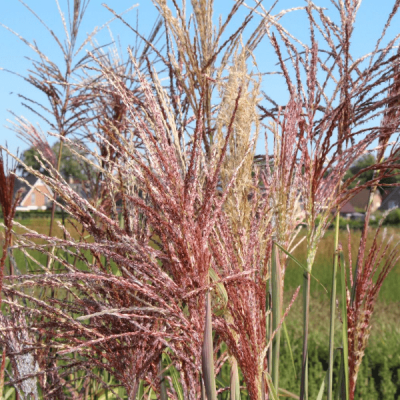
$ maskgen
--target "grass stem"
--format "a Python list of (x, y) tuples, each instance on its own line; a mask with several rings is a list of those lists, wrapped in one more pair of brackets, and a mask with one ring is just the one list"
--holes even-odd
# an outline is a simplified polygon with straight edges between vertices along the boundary
[(160, 400), (168, 400), (168, 398), (165, 379), (163, 370), (162, 355), (160, 355), (159, 366), (160, 384)]
[(347, 295), (346, 274), (344, 260), (341, 264), (341, 276), (342, 298), (342, 326), (343, 348), (343, 366), (344, 372), (343, 376), (344, 380), (343, 384), (344, 396), (344, 400), (349, 400), (349, 368), (348, 345), (348, 332), (347, 309)]
[(230, 400), (240, 400), (241, 396), (240, 395), (240, 384), (238, 368), (237, 360), (232, 356), (230, 362), (231, 366), (230, 381)]
[(334, 350), (334, 338), (335, 320), (336, 298), (336, 292), (337, 280), (336, 280), (338, 261), (338, 255), (337, 251), (339, 243), (339, 219), (340, 215), (338, 211), (336, 216), (335, 223), (335, 232), (334, 251), (334, 255), (332, 277), (331, 303), (330, 306), (330, 329), (329, 344), (328, 379), (327, 396), (327, 400), (332, 400), (333, 374)]
[(207, 291), (206, 296), (206, 310), (203, 347), (202, 350), (202, 365), (203, 379), (205, 387), (205, 391), (208, 400), (217, 400), (215, 378), (214, 370), (213, 347), (212, 329), (211, 304), (211, 296), (209, 291)]
[(310, 280), (311, 276), (309, 272), (305, 272), (303, 276), (304, 277), (303, 282), (303, 344), (302, 367), (301, 381), (300, 396), (300, 400), (308, 400), (308, 338), (309, 316), (310, 294)]
[(274, 387), (278, 390), (279, 386), (279, 364), (280, 346), (281, 336), (280, 329), (278, 329), (282, 315), (282, 286), (281, 271), (277, 246), (273, 242), (272, 248), (271, 271), (271, 281), (272, 303), (272, 330), (275, 334), (272, 345), (272, 355), (271, 376)]

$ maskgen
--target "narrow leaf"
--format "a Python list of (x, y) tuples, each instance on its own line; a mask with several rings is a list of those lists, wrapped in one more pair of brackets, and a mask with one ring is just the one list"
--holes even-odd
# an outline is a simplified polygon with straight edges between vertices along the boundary
[(282, 397), (293, 398), (291, 399), (299, 400), (299, 396), (284, 389), (280, 388), (279, 389), (279, 396)]
[(162, 354), (164, 358), (169, 367), (167, 368), (170, 373), (172, 380), (173, 386), (178, 398), (178, 400), (184, 400), (183, 395), (183, 391), (180, 383), (180, 379), (179, 374), (175, 367), (173, 366), (172, 361), (168, 354), (166, 352)]
[(330, 323), (329, 346), (328, 375), (328, 379), (327, 400), (332, 400), (333, 379), (333, 375), (334, 351), (334, 342), (335, 322), (336, 300), (337, 269), (338, 263), (338, 259), (339, 255), (337, 251), (339, 244), (339, 219), (340, 213), (338, 212), (336, 217), (335, 224), (335, 233), (334, 254), (334, 258), (332, 274), (332, 288), (331, 293), (330, 316)]
[[(341, 280), (342, 302), (342, 327), (343, 355), (344, 376), (345, 396), (346, 400), (349, 400), (349, 378), (348, 355), (348, 334), (347, 329), (348, 331), (347, 316), (347, 292), (345, 271), (345, 267), (344, 262), (340, 264), (341, 268)], [(339, 262), (344, 259), (342, 252), (340, 254)]]
[(272, 379), (268, 372), (266, 371), (264, 372), (267, 379), (269, 391), (270, 396), (271, 394), (272, 400), (279, 400), (277, 392), (273, 384)]
[(231, 366), (230, 383), (230, 400), (240, 400), (241, 396), (240, 395), (240, 386), (239, 375), (237, 361), (232, 355), (230, 362)]
[(160, 400), (168, 400), (168, 397), (167, 392), (165, 379), (163, 369), (162, 357), (161, 355), (159, 362), (159, 366), (160, 384)]
[(4, 398), (3, 397), (4, 385), (4, 374), (5, 370), (6, 354), (6, 349), (4, 345), (3, 349), (1, 366), (0, 367), (0, 399)]
[(338, 400), (342, 400), (341, 397), (341, 395), (343, 387), (342, 382), (343, 384), (344, 366), (344, 361), (343, 350), (341, 347), (341, 355), (340, 366), (338, 383), (337, 385), (335, 399)]
[(291, 345), (290, 340), (287, 329), (286, 322), (283, 322), (284, 333), (286, 342), (287, 342), (291, 359), (292, 363), (293, 371), (295, 379), (297, 379), (297, 375), (295, 366), (293, 353)]
[[(316, 400), (322, 400), (323, 398), (324, 393), (326, 385), (327, 385), (329, 377), (329, 368), (326, 372), (325, 376), (321, 384), (321, 386), (317, 396)], [(333, 356), (333, 361), (335, 360), (337, 352), (339, 351), (339, 349), (335, 349)]]
[(217, 400), (215, 379), (214, 370), (213, 347), (212, 329), (211, 308), (211, 298), (210, 293), (211, 292), (207, 291), (206, 296), (206, 314), (205, 323), (203, 344), (202, 351), (202, 365), (203, 379), (205, 387), (206, 394), (208, 400)]
[(282, 283), (280, 262), (277, 248), (274, 243), (272, 248), (271, 271), (271, 279), (272, 311), (272, 330), (276, 333), (272, 343), (272, 362), (271, 369), (272, 380), (275, 387), (279, 388), (279, 363), (280, 347), (281, 333), (279, 328), (282, 316), (282, 304), (281, 287)]
[(215, 271), (211, 266), (209, 269), (209, 275), (213, 283), (214, 282), (219, 282), (219, 283), (216, 284), (216, 288), (219, 296), (222, 301), (223, 305), (223, 306), (222, 310), (218, 310), (216, 314), (222, 314), (226, 307), (228, 302), (228, 295), (226, 290), (224, 284), (220, 282), (219, 281), (221, 280), (217, 273)]
[(144, 384), (143, 380), (141, 380), (139, 385), (139, 389), (137, 395), (137, 400), (142, 400), (144, 396)]
[(4, 400), (8, 400), (11, 396), (13, 394), (14, 394), (15, 389), (13, 388), (9, 388), (9, 390), (5, 393)]
[(274, 242), (278, 247), (281, 250), (292, 260), (305, 271), (310, 274), (310, 275), (317, 283), (321, 285), (326, 292), (327, 294), (328, 292), (324, 285), (309, 271), (307, 267), (304, 266), (301, 262), (285, 249), (281, 246), (278, 243)]

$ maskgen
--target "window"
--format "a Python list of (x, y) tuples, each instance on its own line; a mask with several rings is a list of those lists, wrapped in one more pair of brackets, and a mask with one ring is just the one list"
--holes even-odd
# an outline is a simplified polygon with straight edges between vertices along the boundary
[(31, 195), (31, 204), (34, 205), (36, 204), (36, 195), (37, 194), (33, 193)]
[(394, 200), (390, 200), (388, 203), (388, 208), (391, 209), (396, 207), (397, 206), (395, 201)]

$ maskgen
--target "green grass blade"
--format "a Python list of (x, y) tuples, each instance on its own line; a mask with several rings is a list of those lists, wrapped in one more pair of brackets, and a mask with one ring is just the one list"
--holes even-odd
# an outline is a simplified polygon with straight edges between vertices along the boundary
[[(108, 372), (106, 371), (104, 371), (104, 379), (105, 377), (104, 381), (108, 383), (106, 384), (110, 384), (112, 382), (108, 382)], [(106, 400), (109, 400), (108, 391), (107, 389), (105, 392), (105, 396)]]
[(142, 400), (144, 396), (144, 383), (142, 379), (139, 384), (139, 387), (137, 395), (137, 400)]
[(201, 400), (207, 400), (205, 390), (205, 388), (204, 383), (202, 378), (201, 381)]
[(335, 398), (336, 400), (340, 400), (343, 387), (342, 382), (343, 384), (344, 366), (343, 368), (344, 363), (343, 356), (343, 350), (341, 347), (341, 356), (340, 365), (339, 376), (338, 385), (337, 385)]
[(230, 400), (239, 400), (241, 399), (240, 390), (240, 386), (239, 373), (238, 369), (237, 360), (232, 356), (230, 359), (231, 368), (230, 381)]
[(303, 340), (302, 363), (302, 367), (300, 389), (300, 400), (308, 400), (308, 345), (309, 323), (309, 316), (310, 294), (310, 275), (307, 271), (303, 275)]
[(266, 371), (265, 370), (265, 375), (267, 379), (268, 385), (268, 391), (272, 400), (279, 400), (279, 398), (276, 390), (273, 384), (272, 379), (268, 372)]
[(316, 400), (322, 400), (323, 398), (324, 393), (326, 384), (327, 384), (327, 378), (329, 375), (329, 369), (328, 372), (328, 376), (324, 378), (321, 384), (321, 386), (317, 396)]
[(6, 360), (6, 347), (4, 346), (3, 345), (2, 360), (0, 368), (0, 399), (4, 398), (3, 397), (4, 385), (4, 376)]
[[(346, 400), (349, 400), (349, 379), (348, 356), (348, 334), (347, 329), (348, 331), (347, 316), (347, 301), (346, 282), (345, 267), (344, 262), (341, 265), (341, 275), (342, 307), (342, 321), (343, 325), (342, 326), (343, 356), (344, 378), (344, 384), (345, 396)], [(340, 259), (344, 260), (342, 252), (340, 255)]]
[(202, 366), (203, 380), (204, 382), (206, 395), (208, 400), (217, 400), (216, 389), (215, 377), (214, 370), (213, 345), (212, 330), (211, 307), (211, 296), (209, 291), (207, 291), (206, 296), (206, 316), (204, 332), (204, 336), (202, 350)]
[(328, 292), (328, 291), (324, 285), (314, 276), (308, 268), (304, 266), (301, 262), (285, 249), (276, 242), (273, 243), (276, 244), (280, 250), (284, 252), (287, 256), (299, 266), (307, 273), (324, 289), (327, 294)]
[(7, 392), (6, 392), (4, 396), (4, 400), (8, 400), (15, 392), (15, 389), (13, 388), (9, 388)]
[(279, 367), (280, 343), (281, 333), (279, 327), (282, 316), (282, 302), (281, 289), (282, 285), (281, 270), (279, 259), (279, 255), (277, 250), (277, 246), (273, 243), (272, 247), (271, 270), (271, 281), (272, 307), (272, 328), (273, 332), (276, 332), (272, 343), (272, 361), (271, 370), (272, 380), (275, 387), (279, 388)]
[(173, 385), (174, 388), (178, 398), (178, 400), (184, 400), (183, 395), (183, 391), (180, 383), (180, 379), (179, 374), (175, 367), (172, 365), (172, 361), (168, 354), (165, 352), (164, 354), (163, 352), (163, 357), (168, 365), (169, 365), (168, 370), (170, 373)]
[(291, 359), (292, 363), (293, 371), (295, 379), (297, 379), (297, 375), (295, 366), (293, 353), (291, 345), (290, 340), (287, 329), (286, 323), (284, 320), (283, 324), (283, 328), (286, 342), (287, 342)]
[[(270, 292), (267, 292), (266, 301), (266, 311), (267, 309), (266, 318), (266, 342), (269, 343), (270, 339), (272, 336), (273, 331), (272, 330), (272, 313), (271, 311), (272, 307), (272, 303), (271, 296)], [(268, 354), (267, 361), (268, 369), (271, 370), (272, 360), (272, 346), (269, 346), (268, 350)]]
[(338, 211), (335, 222), (335, 233), (334, 254), (334, 258), (332, 276), (331, 302), (330, 307), (330, 323), (329, 346), (328, 375), (328, 379), (327, 400), (332, 400), (333, 376), (334, 345), (335, 316), (336, 304), (336, 294), (337, 272), (338, 262), (339, 254), (338, 256), (339, 234), (339, 217), (340, 215)]
[(212, 282), (219, 282), (219, 283), (216, 284), (217, 293), (222, 301), (223, 308), (215, 312), (218, 315), (224, 314), (223, 313), (226, 308), (228, 301), (228, 295), (226, 290), (224, 284), (220, 282), (220, 278), (213, 268), (211, 266), (209, 269), (209, 275), (211, 279)]
[(279, 397), (291, 398), (292, 399), (299, 400), (299, 396), (284, 389), (280, 388), (279, 389)]
[(163, 369), (162, 356), (161, 356), (159, 361), (159, 365), (160, 383), (160, 400), (168, 400), (167, 390), (166, 387), (166, 383), (164, 374)]
[[(327, 370), (324, 378), (321, 384), (321, 386), (317, 397), (316, 400), (322, 400), (324, 395), (325, 387), (328, 383), (329, 377), (329, 367), (328, 370)], [(337, 353), (339, 350), (340, 349), (335, 349), (333, 355), (333, 361), (335, 360)]]

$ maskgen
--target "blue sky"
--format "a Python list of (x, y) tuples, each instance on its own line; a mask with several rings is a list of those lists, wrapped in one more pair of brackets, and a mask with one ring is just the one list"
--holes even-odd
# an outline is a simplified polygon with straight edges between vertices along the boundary
[[(16, 137), (14, 133), (6, 128), (8, 118), (13, 120), (10, 110), (18, 115), (27, 117), (29, 121), (36, 124), (40, 119), (21, 106), (21, 100), (18, 96), (19, 93), (41, 100), (40, 94), (21, 78), (0, 70), (0, 144), (5, 145), (7, 143), (11, 151), (15, 153), (18, 147), (23, 151), (27, 146)], [(46, 30), (18, 0), (0, 1), (0, 22), (18, 33), (29, 41), (35, 40), (43, 51), (56, 59), (60, 59), (59, 52)], [(136, 18), (136, 10), (139, 10), (139, 27), (144, 33), (148, 33), (154, 22), (157, 14), (151, 0), (144, 0), (137, 2), (130, 0), (91, 0), (81, 30), (81, 40), (96, 26), (100, 26), (113, 16), (100, 4), (105, 2), (119, 13), (138, 3), (136, 8), (126, 15), (128, 21), (134, 25)], [(352, 43), (354, 56), (360, 56), (372, 50), (393, 4), (392, 0), (364, 0), (361, 6)], [(25, 57), (34, 57), (34, 53), (20, 40), (4, 28), (0, 26), (0, 67), (25, 76), (30, 66), (30, 61)], [(57, 33), (62, 35), (61, 20), (54, 0), (26, 0), (26, 4), (30, 7)], [(306, 38), (308, 34), (308, 26), (297, 12), (283, 18), (284, 25), (296, 36)], [(274, 69), (275, 60), (272, 54), (270, 46), (266, 40), (258, 48), (256, 55), (258, 64), (262, 72)], [(133, 33), (117, 20), (109, 25), (114, 35), (120, 38), (123, 50), (135, 40)], [(284, 90), (284, 84), (280, 77), (266, 78), (267, 93), (275, 93), (278, 97)], [(233, 0), (215, 0), (215, 15), (226, 15), (233, 3)], [(275, 10), (305, 5), (304, 0), (281, 0)], [(400, 18), (397, 16), (388, 33), (389, 38), (400, 32)], [(335, 12), (329, 0), (316, 0), (317, 4), (329, 8), (330, 16), (335, 19)], [(98, 37), (99, 43), (106, 43), (110, 41), (109, 33), (105, 29)], [(66, 10), (66, 0), (60, 0), (61, 9)], [(267, 9), (273, 0), (264, 0), (264, 4)], [(237, 16), (238, 24), (246, 10)]]

